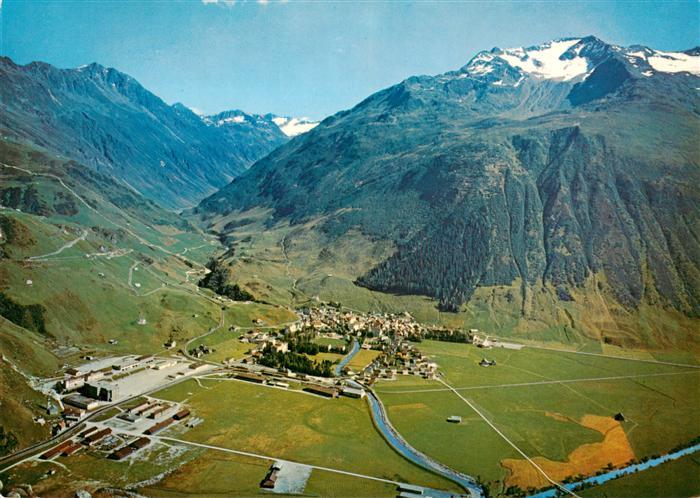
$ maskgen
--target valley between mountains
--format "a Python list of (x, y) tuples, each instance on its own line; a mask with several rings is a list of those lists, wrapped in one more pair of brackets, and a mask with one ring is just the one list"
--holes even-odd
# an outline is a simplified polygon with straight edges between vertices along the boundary
[(323, 120), (233, 110), (203, 116), (180, 104), (169, 105), (124, 73), (96, 64), (70, 69), (0, 58), (0, 479), (3, 491), (23, 496), (256, 496), (272, 492), (303, 496), (692, 496), (698, 492), (700, 336), (700, 51), (666, 52), (643, 46), (621, 47), (589, 36), (554, 40), (535, 46), (479, 52), (461, 68), (436, 76), (413, 76)]

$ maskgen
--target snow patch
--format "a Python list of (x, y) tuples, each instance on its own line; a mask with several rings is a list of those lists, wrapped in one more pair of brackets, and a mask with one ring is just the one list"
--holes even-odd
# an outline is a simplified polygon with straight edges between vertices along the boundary
[(316, 127), (320, 123), (311, 121), (307, 118), (295, 118), (275, 117), (271, 119), (280, 129), (286, 136), (293, 137), (305, 133)]
[(700, 76), (700, 56), (689, 55), (681, 52), (667, 52), (655, 51), (653, 55), (647, 58), (648, 62), (655, 70), (668, 73), (673, 73), (686, 72)]
[(472, 75), (484, 75), (494, 71), (493, 65), (485, 63), (480, 63), (482, 64), (477, 64), (469, 67), (469, 73)]
[(276, 125), (281, 126), (285, 124), (288, 120), (288, 118), (280, 117), (274, 117), (272, 120)]
[(229, 117), (222, 119), (218, 120), (216, 124), (216, 126), (222, 126), (228, 123), (234, 123), (239, 124), (245, 122), (245, 116), (241, 115), (236, 115), (238, 116)]
[(62, 103), (52, 94), (51, 90), (47, 88), (48, 94), (52, 100), (56, 103), (60, 105), (62, 105)]
[(497, 56), (512, 66), (520, 69), (525, 72), (541, 78), (568, 81), (587, 73), (588, 65), (586, 58), (578, 56), (578, 50), (573, 58), (562, 59), (562, 56), (573, 47), (580, 42), (580, 39), (574, 39), (549, 42), (541, 46), (529, 49), (519, 48), (505, 50)]
[(628, 58), (632, 57), (633, 58), (637, 58), (646, 59), (646, 55), (648, 55), (643, 51), (638, 51), (636, 52), (632, 52), (627, 54)]

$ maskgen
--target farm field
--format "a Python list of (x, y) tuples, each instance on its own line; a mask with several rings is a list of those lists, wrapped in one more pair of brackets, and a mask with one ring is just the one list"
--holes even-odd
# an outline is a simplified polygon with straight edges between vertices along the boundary
[(339, 339), (328, 337), (318, 337), (313, 339), (313, 342), (320, 345), (320, 346), (324, 346), (341, 347), (346, 345), (346, 343), (343, 339)]
[(346, 398), (330, 400), (307, 394), (259, 386), (237, 381), (218, 381), (202, 380), (202, 387), (190, 381), (153, 395), (168, 400), (185, 401), (196, 415), (204, 419), (203, 423), (179, 436), (184, 440), (261, 454), (267, 456), (354, 472), (401, 482), (405, 482), (443, 489), (456, 490), (455, 485), (406, 461), (391, 449), (374, 427), (365, 401)]
[[(201, 456), (185, 464), (156, 484), (139, 489), (142, 495), (156, 497), (173, 497), (197, 495), (242, 496), (269, 495), (269, 492), (260, 489), (259, 483), (266, 474), (272, 462), (238, 455), (206, 450)], [(315, 469), (311, 474), (304, 490), (304, 496), (335, 496), (342, 497), (353, 496), (392, 497), (396, 495), (396, 487), (390, 484), (337, 474)]]
[(190, 346), (197, 346), (201, 344), (214, 348), (214, 352), (206, 356), (207, 360), (220, 362), (231, 358), (236, 359), (242, 359), (253, 346), (248, 343), (244, 343), (240, 342), (239, 337), (245, 333), (245, 330), (240, 330), (230, 331), (226, 328), (222, 328), (207, 336), (192, 342)]
[(327, 360), (334, 364), (340, 362), (345, 355), (340, 354), (323, 352), (320, 352), (315, 355), (305, 354), (308, 358), (319, 363), (325, 360)]
[(350, 361), (347, 366), (354, 371), (359, 372), (363, 370), (367, 366), (377, 357), (380, 355), (380, 351), (360, 349), (356, 354)]
[(205, 449), (199, 457), (188, 462), (171, 473), (159, 482), (140, 489), (142, 495), (157, 497), (192, 495), (241, 495), (248, 496), (261, 494), (259, 484), (264, 477), (271, 462), (236, 455), (222, 453)]
[[(226, 309), (226, 322), (228, 326), (232, 325), (244, 328), (270, 328), (283, 327), (285, 323), (292, 322), (297, 319), (296, 314), (292, 311), (282, 307), (268, 305), (261, 303), (248, 302), (244, 303), (235, 303)], [(257, 319), (262, 320), (262, 324), (257, 324), (253, 321)]]
[[(502, 433), (555, 478), (560, 479), (579, 474), (592, 474), (610, 463), (620, 467), (630, 460), (665, 452), (696, 437), (700, 423), (696, 408), (700, 403), (700, 393), (697, 387), (700, 369), (580, 355), (528, 348), (519, 351), (500, 349), (483, 350), (470, 345), (425, 341), (416, 347), (436, 361), (445, 381), (476, 406)], [(457, 469), (482, 478), (495, 493), (512, 486), (540, 488), (546, 484), (544, 478), (460, 398), (440, 383), (400, 377), (396, 382), (381, 381), (375, 389), (386, 406), (390, 420), (406, 439), (420, 450)], [(477, 364), (482, 357), (497, 361), (496, 366), (482, 367)], [(445, 419), (452, 415), (462, 416), (461, 424), (448, 424)], [(614, 421), (613, 416), (618, 413), (624, 414), (624, 421)], [(668, 420), (688, 420), (689, 424), (672, 424)]]

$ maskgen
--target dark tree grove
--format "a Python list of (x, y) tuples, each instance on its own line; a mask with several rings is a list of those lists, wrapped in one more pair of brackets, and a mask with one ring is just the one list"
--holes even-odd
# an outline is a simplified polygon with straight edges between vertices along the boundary
[(228, 284), (227, 282), (230, 276), (229, 271), (217, 260), (211, 257), (206, 266), (210, 271), (205, 277), (198, 282), (199, 287), (207, 288), (218, 294), (229, 298), (236, 301), (250, 301), (254, 300), (254, 296), (242, 288), (237, 284)]
[(259, 361), (260, 364), (271, 368), (283, 368), (296, 372), (315, 376), (330, 377), (333, 375), (331, 362), (327, 360), (319, 362), (310, 359), (302, 354), (291, 352), (282, 353), (266, 349)]
[(31, 330), (38, 332), (41, 334), (46, 334), (45, 313), (45, 309), (43, 305), (39, 304), (23, 305), (15, 302), (8, 296), (0, 292), (0, 315), (19, 326)]

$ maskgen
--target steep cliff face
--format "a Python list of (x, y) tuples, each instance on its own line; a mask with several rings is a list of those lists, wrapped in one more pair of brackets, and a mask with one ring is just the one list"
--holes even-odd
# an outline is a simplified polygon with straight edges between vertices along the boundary
[(690, 52), (671, 55), (637, 47), (613, 47), (593, 38), (549, 42), (540, 47), (482, 52), (461, 70), (434, 77), (415, 77), (375, 94), (353, 108), (325, 120), (317, 128), (273, 152), (218, 193), (203, 201), (194, 212), (203, 216), (241, 212), (260, 206), (271, 208), (268, 227), (326, 217), (315, 229), (331, 240), (356, 229), (371, 240), (390, 240), (397, 250), (358, 277), (357, 283), (375, 290), (432, 296), (443, 310), (458, 310), (481, 287), (519, 285), (520, 291), (511, 304), (524, 316), (532, 311), (533, 294), (549, 287), (559, 301), (574, 301), (577, 292), (594, 292), (630, 311), (648, 303), (696, 317), (700, 312), (700, 195), (695, 187), (700, 180), (698, 75), (700, 60)]
[(545, 135), (513, 136), (511, 142), (495, 145), (485, 161), (470, 162), (468, 179), (457, 173), (444, 180), (438, 190), (447, 191), (451, 185), (462, 185), (466, 189), (438, 209), (439, 215), (399, 248), (395, 254), (358, 280), (363, 286), (395, 292), (412, 292), (436, 297), (444, 309), (456, 309), (470, 298), (476, 286), (508, 285), (519, 279), (525, 287), (548, 283), (560, 289), (564, 300), (570, 287), (581, 287), (593, 274), (603, 274), (616, 300), (628, 307), (636, 307), (645, 296), (661, 296), (667, 305), (692, 315), (700, 312), (697, 232), (700, 197), (691, 185), (700, 180), (696, 164), (689, 163), (664, 176), (654, 164), (634, 160), (600, 134), (589, 135), (578, 127), (556, 129)]

